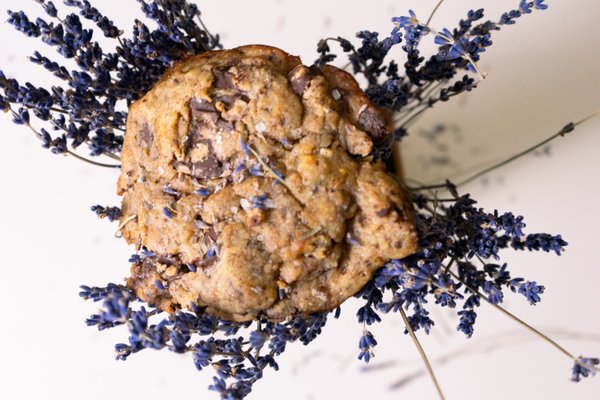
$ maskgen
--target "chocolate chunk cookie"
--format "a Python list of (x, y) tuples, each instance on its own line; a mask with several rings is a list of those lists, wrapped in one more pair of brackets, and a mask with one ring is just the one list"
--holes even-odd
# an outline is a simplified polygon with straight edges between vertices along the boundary
[(128, 285), (144, 300), (170, 312), (195, 304), (220, 317), (237, 321), (265, 318), (276, 320), (335, 308), (369, 281), (374, 271), (388, 259), (405, 257), (417, 250), (413, 210), (397, 181), (371, 156), (374, 141), (388, 134), (387, 118), (367, 99), (351, 75), (334, 67), (305, 67), (299, 59), (273, 47), (246, 46), (231, 50), (210, 52), (187, 58), (175, 65), (151, 91), (131, 106), (122, 154), (122, 170), (117, 189), (122, 196), (123, 237), (129, 242), (148, 249), (133, 265)]

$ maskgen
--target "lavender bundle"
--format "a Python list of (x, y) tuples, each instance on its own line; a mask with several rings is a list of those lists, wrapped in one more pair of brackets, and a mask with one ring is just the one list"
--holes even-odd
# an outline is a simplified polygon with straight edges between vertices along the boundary
[[(118, 168), (129, 106), (147, 92), (171, 65), (187, 56), (222, 48), (218, 36), (209, 32), (202, 22), (197, 6), (184, 0), (139, 1), (143, 14), (155, 27), (136, 19), (130, 39), (89, 1), (64, 0), (70, 14), (61, 14), (52, 1), (35, 0), (47, 16), (33, 20), (22, 12), (9, 12), (8, 22), (25, 35), (40, 39), (64, 58), (74, 61), (77, 67), (71, 70), (38, 51), (29, 58), (63, 83), (46, 89), (10, 78), (0, 71), (0, 109), (12, 116), (14, 122), (31, 130), (42, 142), (42, 146), (57, 154), (72, 156), (99, 167)], [(433, 304), (457, 310), (457, 330), (471, 338), (481, 303), (488, 303), (551, 344), (571, 360), (573, 381), (596, 374), (600, 360), (596, 358), (578, 357), (500, 306), (506, 293), (513, 292), (535, 306), (546, 288), (536, 282), (513, 276), (499, 255), (502, 249), (552, 252), (560, 256), (568, 243), (559, 235), (525, 232), (524, 218), (509, 212), (485, 211), (467, 194), (459, 194), (459, 186), (538, 148), (551, 140), (567, 135), (587, 119), (568, 124), (547, 140), (461, 182), (407, 187), (417, 212), (416, 222), (420, 251), (406, 258), (387, 262), (356, 296), (363, 301), (355, 316), (363, 331), (358, 341), (358, 358), (368, 363), (373, 356), (377, 342), (369, 327), (379, 322), (385, 314), (398, 312), (421, 354), (442, 399), (443, 393), (416, 335), (421, 330), (427, 334), (435, 327), (428, 311)], [(368, 31), (357, 32), (358, 43), (339, 36), (319, 41), (317, 64), (326, 64), (339, 57), (331, 51), (334, 44), (339, 47), (353, 73), (364, 78), (364, 90), (370, 100), (393, 116), (395, 131), (377, 143), (373, 156), (392, 165), (393, 146), (409, 133), (416, 120), (437, 104), (474, 89), (486, 75), (477, 65), (495, 33), (517, 22), (522, 16), (548, 8), (544, 0), (524, 1), (495, 20), (485, 20), (483, 9), (471, 10), (455, 29), (433, 29), (430, 16), (425, 22), (412, 12), (393, 19), (389, 35)], [(122, 325), (129, 331), (128, 341), (115, 345), (116, 357), (121, 361), (144, 349), (167, 349), (176, 353), (190, 353), (197, 370), (211, 369), (215, 374), (211, 388), (223, 399), (241, 399), (248, 395), (267, 367), (278, 370), (277, 358), (293, 341), (307, 344), (319, 336), (329, 317), (337, 318), (342, 310), (294, 318), (280, 323), (265, 320), (237, 323), (213, 317), (201, 307), (169, 314), (139, 300), (126, 285), (109, 284), (105, 287), (82, 286), (80, 296), (102, 304), (101, 310), (85, 322), (101, 330)], [(92, 206), (97, 216), (114, 221), (122, 217), (119, 207)], [(423, 41), (432, 39), (438, 45), (436, 53), (425, 57), (419, 50)], [(128, 261), (138, 262), (158, 256), (143, 247)], [(93, 36), (100, 34), (114, 42), (114, 49), (104, 50)], [(403, 61), (389, 57), (389, 52), (399, 45), (405, 54)]]

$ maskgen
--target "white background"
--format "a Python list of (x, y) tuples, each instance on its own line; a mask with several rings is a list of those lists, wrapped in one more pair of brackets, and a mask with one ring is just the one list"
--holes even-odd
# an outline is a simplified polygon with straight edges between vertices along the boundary
[[(190, 357), (150, 351), (120, 363), (113, 359), (113, 343), (127, 340), (124, 330), (98, 333), (82, 323), (97, 307), (77, 298), (79, 283), (102, 285), (128, 275), (127, 259), (132, 250), (113, 236), (115, 226), (97, 219), (88, 209), (91, 204), (119, 204), (115, 191), (116, 171), (104, 170), (50, 154), (23, 128), (13, 126), (8, 116), (0, 116), (0, 248), (2, 252), (0, 345), (0, 399), (108, 399), (216, 398), (205, 391), (211, 373), (196, 373)], [(600, 108), (600, 59), (597, 29), (600, 6), (593, 0), (549, 1), (550, 10), (521, 18), (518, 24), (494, 35), (494, 43), (480, 65), (490, 76), (475, 92), (434, 108), (415, 128), (403, 148), (407, 176), (436, 183), (440, 177), (510, 154), (552, 134), (569, 121), (579, 119)], [(547, 288), (541, 305), (531, 308), (522, 299), (509, 295), (505, 306), (554, 337), (578, 355), (600, 355), (598, 231), (600, 120), (594, 120), (552, 145), (550, 155), (529, 156), (465, 188), (485, 206), (525, 215), (529, 231), (561, 232), (570, 244), (564, 256), (525, 253), (507, 256), (514, 274), (542, 282)], [(569, 360), (483, 304), (473, 339), (466, 340), (455, 332), (456, 319), (432, 306), (437, 324), (430, 337), (421, 338), (448, 399), (600, 399), (600, 379), (571, 384)], [(368, 370), (356, 360), (360, 326), (354, 321), (353, 303), (344, 307), (340, 321), (331, 321), (320, 338), (308, 347), (294, 344), (280, 360), (280, 372), (268, 371), (250, 399), (436, 399), (435, 393), (397, 316), (388, 316), (384, 323), (371, 329), (381, 343)], [(392, 16), (405, 15), (409, 7), (424, 19), (436, 1), (431, 0), (361, 1), (265, 1), (200, 2), (208, 26), (221, 33), (227, 47), (253, 43), (273, 44), (303, 57), (306, 64), (316, 59), (315, 46), (321, 36), (351, 36), (361, 28), (388, 32)], [(44, 83), (44, 74), (24, 60), (39, 45), (3, 24), (0, 28), (0, 65), (8, 75)], [(448, 0), (433, 21), (433, 26), (452, 28), (469, 8), (485, 7), (493, 19), (519, 1)], [(428, 166), (431, 147), (421, 134), (444, 122), (457, 131), (444, 142), (455, 163), (443, 170)], [(94, 2), (122, 26), (130, 25), (131, 16), (139, 15), (135, 0), (106, 0)], [(0, 0), (0, 10), (24, 8), (39, 11), (34, 1)]]

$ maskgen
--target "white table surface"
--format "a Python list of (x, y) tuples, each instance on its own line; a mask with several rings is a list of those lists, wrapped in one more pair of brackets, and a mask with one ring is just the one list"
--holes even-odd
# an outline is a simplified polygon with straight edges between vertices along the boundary
[[(78, 285), (118, 281), (129, 273), (127, 259), (132, 250), (113, 236), (115, 226), (95, 218), (88, 206), (120, 204), (115, 192), (116, 171), (97, 169), (79, 162), (50, 155), (26, 129), (11, 125), (9, 116), (0, 116), (0, 211), (0, 247), (2, 252), (0, 344), (0, 399), (153, 399), (217, 398), (206, 390), (211, 374), (195, 372), (191, 357), (147, 350), (122, 363), (113, 359), (113, 344), (127, 339), (123, 329), (99, 333), (82, 323), (97, 307), (78, 298)], [(475, 92), (434, 108), (415, 128), (403, 147), (407, 176), (426, 181), (436, 181), (442, 176), (515, 152), (555, 132), (566, 123), (600, 109), (600, 53), (596, 36), (600, 4), (591, 0), (549, 1), (550, 10), (521, 18), (516, 25), (496, 34), (481, 66), (490, 76)], [(525, 215), (529, 231), (561, 232), (570, 244), (564, 256), (524, 253), (505, 256), (515, 274), (542, 282), (547, 288), (540, 305), (531, 308), (519, 297), (507, 295), (506, 306), (578, 354), (600, 356), (600, 321), (598, 289), (600, 266), (598, 259), (600, 217), (596, 209), (600, 201), (600, 120), (592, 121), (551, 146), (551, 156), (529, 156), (464, 188), (485, 206)], [(448, 399), (567, 399), (596, 400), (600, 397), (600, 377), (578, 384), (570, 383), (570, 360), (483, 304), (473, 339), (465, 340), (455, 329), (456, 322), (446, 311), (432, 307), (437, 324), (431, 336), (422, 338)], [(426, 376), (410, 339), (402, 335), (402, 322), (393, 314), (372, 330), (380, 342), (369, 371), (356, 359), (360, 326), (355, 322), (353, 305), (344, 306), (341, 320), (330, 322), (323, 335), (310, 346), (292, 345), (280, 361), (280, 372), (268, 371), (249, 399), (436, 399), (435, 391)], [(320, 37), (335, 35), (350, 37), (359, 29), (390, 30), (389, 18), (405, 14), (410, 7), (424, 17), (435, 4), (435, 0), (311, 1), (264, 0), (260, 1), (199, 2), (211, 30), (221, 32), (226, 46), (259, 43), (275, 45), (302, 56), (306, 64), (316, 59), (315, 45)], [(5, 24), (0, 26), (0, 65), (7, 74), (43, 83), (44, 75), (24, 58), (40, 45), (24, 38)], [(432, 25), (452, 28), (470, 7), (486, 7), (493, 17), (519, 2), (447, 0)], [(448, 152), (456, 163), (444, 171), (428, 166), (431, 153), (423, 134), (441, 122), (457, 130), (447, 136)], [(125, 27), (137, 12), (135, 0), (104, 0), (94, 2)], [(1, 0), (0, 8), (37, 10), (34, 1)]]

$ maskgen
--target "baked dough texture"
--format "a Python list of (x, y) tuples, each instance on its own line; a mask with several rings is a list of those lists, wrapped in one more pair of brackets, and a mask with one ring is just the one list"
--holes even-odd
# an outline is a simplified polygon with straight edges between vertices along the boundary
[(298, 58), (268, 46), (246, 46), (231, 50), (209, 52), (184, 59), (169, 69), (155, 87), (130, 107), (122, 158), (122, 173), (118, 182), (118, 192), (122, 197), (123, 237), (130, 243), (146, 249), (145, 256), (134, 262), (128, 284), (141, 299), (169, 312), (200, 306), (210, 314), (233, 321), (246, 321), (261, 318), (276, 320), (333, 309), (362, 288), (385, 261), (410, 255), (416, 251), (414, 212), (398, 181), (370, 156), (375, 142), (388, 133), (387, 119), (365, 96), (351, 75), (332, 66), (304, 67)]

